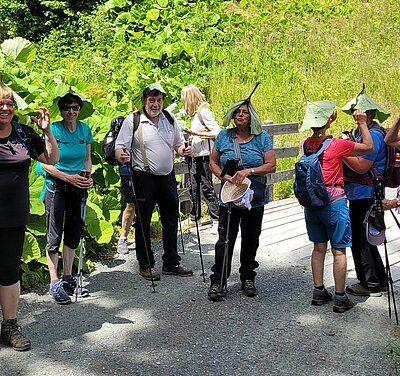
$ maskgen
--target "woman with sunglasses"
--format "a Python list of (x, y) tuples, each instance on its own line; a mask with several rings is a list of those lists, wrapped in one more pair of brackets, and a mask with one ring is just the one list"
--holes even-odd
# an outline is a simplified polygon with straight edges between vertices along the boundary
[[(80, 287), (78, 292), (76, 281), (72, 276), (72, 270), (75, 251), (79, 244), (81, 233), (81, 207), (83, 196), (93, 183), (90, 174), (92, 166), (90, 145), (93, 141), (91, 130), (88, 124), (79, 120), (79, 115), (84, 103), (78, 94), (70, 92), (60, 98), (58, 104), (63, 119), (52, 123), (51, 128), (59, 147), (60, 155), (59, 162), (53, 166), (42, 164), (42, 168), (46, 172), (44, 200), (46, 211), (47, 237), (46, 251), (50, 277), (50, 294), (58, 304), (71, 304), (70, 296), (77, 293), (81, 296), (89, 296), (88, 289)], [(63, 271), (61, 281), (58, 276), (58, 259), (59, 249), (62, 237), (64, 242), (62, 253), (63, 263)]]
[(43, 132), (44, 137), (40, 137), (32, 128), (13, 121), (16, 95), (9, 87), (0, 86), (0, 245), (0, 305), (3, 318), (1, 325), (1, 341), (19, 351), (30, 350), (31, 342), (21, 333), (17, 320), (17, 311), (20, 295), (19, 267), (23, 251), (25, 228), (28, 222), (29, 210), (29, 181), (28, 176), (31, 158), (49, 164), (55, 164), (58, 159), (58, 151), (56, 142), (50, 130), (50, 117), (48, 111), (43, 107), (37, 111), (39, 117), (31, 118)]

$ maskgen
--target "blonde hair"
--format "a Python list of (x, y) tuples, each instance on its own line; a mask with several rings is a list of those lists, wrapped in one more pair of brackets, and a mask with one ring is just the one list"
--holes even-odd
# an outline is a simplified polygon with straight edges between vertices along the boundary
[(183, 101), (184, 109), (187, 115), (192, 117), (197, 112), (199, 105), (207, 103), (205, 95), (200, 91), (196, 85), (191, 84), (184, 87), (181, 92), (181, 96)]
[(5, 98), (9, 98), (13, 100), (13, 101), (15, 100), (14, 91), (9, 87), (5, 85), (0, 85), (0, 99)]

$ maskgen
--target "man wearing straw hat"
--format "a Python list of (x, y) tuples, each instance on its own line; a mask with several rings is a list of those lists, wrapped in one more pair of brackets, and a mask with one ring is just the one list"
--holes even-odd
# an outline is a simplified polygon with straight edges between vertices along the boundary
[[(383, 133), (379, 131), (380, 125), (373, 119), (377, 118), (381, 123), (391, 115), (369, 97), (365, 90), (365, 84), (362, 91), (342, 108), (345, 113), (353, 114), (355, 110), (365, 111), (367, 118), (367, 123), (373, 142), (374, 147), (373, 151), (361, 156), (345, 158), (344, 162), (349, 167), (345, 169), (345, 187), (350, 203), (350, 214), (353, 244), (352, 251), (358, 282), (346, 288), (347, 293), (359, 296), (373, 296), (378, 297), (382, 295), (382, 290), (387, 289), (387, 280), (384, 266), (377, 247), (368, 243), (364, 226), (364, 219), (367, 212), (374, 203), (374, 185), (371, 178), (371, 172), (379, 178), (383, 175), (386, 162), (386, 147)], [(354, 137), (357, 142), (362, 139), (362, 135), (356, 130)]]
[[(363, 143), (356, 143), (346, 140), (336, 139), (326, 135), (326, 133), (337, 116), (335, 109), (335, 103), (331, 101), (312, 102), (307, 100), (306, 112), (300, 131), (312, 129), (313, 134), (302, 142), (301, 148), (305, 156), (318, 152), (322, 148), (322, 152), (318, 158), (320, 163), (323, 177), (329, 197), (329, 202), (326, 206), (305, 207), (304, 211), (307, 230), (309, 238), (314, 244), (311, 260), (314, 287), (311, 305), (320, 306), (332, 300), (332, 294), (327, 291), (323, 281), (325, 257), (327, 250), (327, 244), (329, 239), (334, 259), (333, 266), (333, 272), (335, 284), (333, 311), (337, 313), (342, 313), (352, 308), (353, 304), (348, 298), (345, 292), (345, 281), (347, 265), (346, 252), (346, 247), (351, 246), (350, 219), (346, 196), (344, 190), (342, 161), (345, 156), (359, 155), (372, 150), (372, 141), (365, 122), (366, 118), (365, 114), (360, 111), (354, 114), (358, 128), (363, 136)], [(296, 179), (295, 188), (296, 193), (296, 184), (300, 184)]]

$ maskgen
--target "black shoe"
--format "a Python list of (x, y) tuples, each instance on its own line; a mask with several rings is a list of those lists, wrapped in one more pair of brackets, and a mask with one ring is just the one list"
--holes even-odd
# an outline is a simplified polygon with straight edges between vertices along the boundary
[(338, 313), (343, 313), (348, 310), (349, 310), (354, 307), (354, 303), (349, 299), (347, 295), (344, 296), (344, 299), (339, 299), (338, 300), (337, 295), (335, 295), (333, 308), (333, 312)]
[(325, 288), (323, 290), (319, 290), (314, 288), (313, 295), (312, 299), (311, 304), (315, 306), (320, 306), (331, 301), (332, 301), (332, 294), (328, 292)]
[(246, 280), (242, 282), (241, 288), (243, 291), (244, 295), (251, 297), (255, 296), (257, 292), (256, 293), (256, 288), (253, 281), (251, 280)]
[(220, 285), (218, 284), (211, 284), (211, 285), (208, 292), (208, 299), (211, 301), (219, 301), (220, 299), (220, 293), (221, 293), (220, 289)]

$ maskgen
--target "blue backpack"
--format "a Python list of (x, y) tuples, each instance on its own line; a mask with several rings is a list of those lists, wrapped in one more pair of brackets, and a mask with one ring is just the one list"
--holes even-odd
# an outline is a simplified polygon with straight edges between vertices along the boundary
[(316, 152), (310, 155), (305, 155), (305, 142), (302, 146), (302, 155), (299, 161), (295, 163), (294, 193), (300, 204), (304, 207), (322, 207), (327, 206), (331, 198), (326, 188), (319, 159), (319, 157), (330, 142), (331, 138), (326, 138)]

